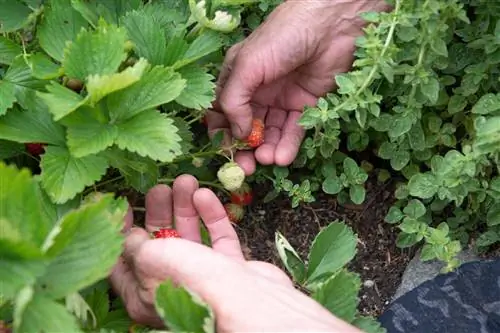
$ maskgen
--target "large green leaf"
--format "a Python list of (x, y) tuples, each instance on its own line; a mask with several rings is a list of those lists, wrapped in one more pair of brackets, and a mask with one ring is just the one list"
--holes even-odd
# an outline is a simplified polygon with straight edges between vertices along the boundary
[(14, 321), (14, 330), (17, 332), (35, 333), (42, 332), (65, 332), (78, 333), (82, 332), (75, 317), (70, 314), (63, 305), (42, 295), (28, 291), (22, 294), (16, 303)]
[(122, 28), (103, 23), (94, 31), (90, 31), (84, 30), (79, 33), (75, 41), (69, 45), (64, 54), (63, 67), (66, 74), (70, 77), (85, 81), (89, 75), (109, 75), (115, 73), (126, 56), (125, 48), (126, 36), (126, 31)]
[(64, 52), (67, 43), (74, 40), (82, 28), (87, 28), (87, 23), (79, 13), (72, 8), (71, 4), (71, 0), (50, 0), (48, 5), (45, 9), (43, 20), (37, 30), (37, 34), (40, 45), (48, 55), (62, 63), (64, 56)]
[(215, 320), (214, 315), (210, 307), (206, 304), (195, 294), (182, 287), (175, 287), (171, 280), (167, 280), (156, 289), (155, 302), (155, 307), (158, 313), (172, 332), (215, 333)]
[(76, 110), (78, 108), (86, 102), (80, 95), (73, 91), (55, 82), (51, 82), (52, 83), (46, 87), (48, 93), (37, 93), (47, 106), (49, 111), (51, 112), (55, 120), (57, 121)]
[[(36, 282), (36, 278), (44, 273), (46, 268), (46, 263), (39, 259), (7, 258), (2, 247), (2, 242), (0, 239), (0, 295), (6, 299), (14, 299), (16, 295), (21, 289), (27, 285), (31, 285)], [(9, 245), (12, 246), (20, 247), (19, 243)]]
[(124, 239), (120, 231), (123, 226), (123, 219), (127, 211), (128, 205), (126, 199), (119, 199), (115, 201), (112, 194), (106, 194), (85, 203), (79, 209), (71, 211), (61, 219), (60, 223), (56, 227), (58, 233), (54, 235), (47, 250), (47, 255), (54, 258), (48, 266), (46, 274), (38, 279), (37, 290), (51, 298), (57, 299), (86, 287), (106, 277), (120, 255)]
[(333, 222), (319, 233), (313, 241), (309, 255), (309, 263), (307, 273), (307, 279), (309, 283), (315, 282), (316, 279), (320, 279), (326, 275), (335, 273), (351, 260), (355, 256), (356, 252), (357, 239), (351, 228), (343, 223), (337, 222)]
[(49, 57), (43, 53), (39, 52), (26, 56), (26, 60), (27, 64), (30, 68), (32, 73), (32, 76), (37, 79), (46, 80), (57, 79), (60, 75), (60, 66), (56, 64), (52, 61), (50, 57)]
[(201, 68), (195, 65), (186, 67), (180, 69), (179, 72), (183, 78), (187, 81), (186, 87), (182, 92), (175, 100), (178, 103), (188, 108), (196, 109), (198, 110), (210, 108), (213, 100), (215, 99), (215, 84), (213, 81), (214, 77)]
[(14, 59), (14, 58), (22, 53), (22, 49), (21, 46), (7, 38), (2, 36), (0, 36), (0, 64), (3, 64), (10, 65)]
[(129, 37), (134, 44), (134, 49), (138, 56), (146, 58), (152, 65), (163, 65), (166, 57), (166, 47), (167, 43), (164, 31), (155, 18), (148, 15), (143, 11), (134, 11), (129, 13), (121, 20), (127, 31)]
[(175, 72), (171, 69), (160, 66), (156, 66), (143, 75), (140, 81), (127, 88), (111, 94), (107, 99), (107, 105), (110, 112), (110, 116), (113, 121), (131, 118), (141, 112), (169, 102), (178, 97), (186, 85), (186, 81), (182, 79), (181, 75)]
[(60, 147), (48, 146), (41, 160), (41, 181), (44, 188), (55, 203), (64, 203), (73, 198), (79, 193), (84, 190), (86, 186), (90, 186), (100, 179), (106, 172), (108, 166), (107, 161), (104, 157), (97, 155), (91, 155), (81, 158), (77, 158), (71, 155), (67, 149)]
[(16, 86), (8, 81), (0, 80), (0, 116), (5, 114), (6, 113), (8, 109), (12, 108), (12, 107), (16, 101)]
[(30, 8), (25, 4), (21, 1), (17, 0), (0, 0), (0, 33), (12, 32), (22, 28), (27, 25), (29, 21), (29, 17), (32, 12)]
[(350, 323), (354, 320), (357, 311), (358, 299), (358, 294), (361, 286), (361, 282), (358, 274), (346, 271), (347, 270), (342, 270), (332, 277), (313, 293), (313, 298), (316, 300), (326, 308), (334, 315), (338, 318)]
[(121, 17), (128, 12), (136, 9), (142, 6), (143, 2), (142, 0), (109, 0), (105, 1), (99, 0), (72, 0), (72, 3), (75, 9), (81, 13), (83, 17), (85, 17), (89, 23), (91, 23), (94, 27), (98, 25), (99, 18), (102, 17), (107, 23), (119, 24)]
[(164, 114), (160, 113), (155, 110), (150, 110), (137, 114), (137, 115), (118, 125), (119, 131), (118, 137), (116, 143), (121, 149), (125, 149), (143, 156), (164, 162), (169, 162), (182, 153), (180, 143), (181, 139), (177, 133), (177, 129), (173, 124), (173, 120), (169, 118)]
[(206, 56), (220, 49), (223, 45), (221, 36), (217, 32), (208, 30), (200, 35), (191, 43), (181, 59), (177, 61), (174, 65), (175, 68), (179, 68), (185, 66), (194, 62), (205, 56)]
[(22, 110), (16, 107), (0, 118), (0, 139), (2, 139), (24, 143), (33, 142), (39, 142), (60, 145), (64, 145), (66, 140), (64, 128), (53, 120), (51, 114), (43, 108), (37, 109), (31, 108), (27, 110)]

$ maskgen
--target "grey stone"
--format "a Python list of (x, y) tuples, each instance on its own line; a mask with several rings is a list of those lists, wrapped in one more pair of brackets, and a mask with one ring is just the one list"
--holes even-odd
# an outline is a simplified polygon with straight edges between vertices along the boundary
[[(407, 266), (403, 274), (402, 281), (393, 298), (393, 301), (423, 283), (437, 276), (440, 272), (444, 265), (444, 264), (437, 260), (425, 262), (420, 261), (420, 250)], [(458, 258), (463, 264), (469, 262), (481, 259), (475, 255), (472, 250), (467, 249), (458, 254)]]

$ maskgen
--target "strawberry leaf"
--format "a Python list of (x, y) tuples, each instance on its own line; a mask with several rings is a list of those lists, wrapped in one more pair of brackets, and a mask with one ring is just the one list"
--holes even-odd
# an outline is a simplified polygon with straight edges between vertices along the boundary
[(176, 99), (175, 101), (185, 107), (199, 110), (209, 108), (212, 102), (215, 98), (215, 85), (213, 82), (214, 77), (211, 74), (207, 73), (201, 68), (197, 66), (189, 66), (180, 69), (179, 72), (186, 81), (187, 83), (186, 87)]
[(80, 95), (73, 91), (55, 82), (50, 82), (52, 83), (46, 87), (48, 93), (36, 93), (44, 102), (47, 105), (48, 109), (53, 115), (55, 120), (57, 121), (71, 113), (77, 109), (86, 102)]
[(277, 231), (275, 237), (275, 242), (278, 253), (283, 263), (288, 271), (292, 276), (295, 282), (299, 283), (303, 282), (306, 276), (306, 267), (304, 263), (296, 251), (282, 234)]
[(186, 86), (186, 82), (180, 75), (171, 69), (160, 66), (155, 66), (142, 76), (141, 80), (125, 89), (116, 92), (108, 96), (107, 103), (111, 119), (114, 121), (128, 119), (144, 111), (169, 102), (177, 98)]
[(358, 294), (361, 286), (361, 282), (358, 274), (344, 270), (342, 270), (330, 278), (313, 293), (312, 297), (331, 312), (335, 316), (349, 323), (351, 323), (355, 318), (358, 302)]
[(210, 307), (206, 304), (195, 294), (182, 287), (175, 287), (171, 280), (167, 280), (161, 284), (156, 290), (155, 299), (155, 307), (157, 312), (171, 331), (177, 332), (200, 332), (211, 333), (215, 332), (215, 320), (213, 312)]
[(119, 257), (124, 239), (120, 232), (128, 206), (126, 199), (115, 200), (112, 194), (105, 194), (85, 202), (81, 207), (66, 214), (54, 229), (54, 233), (46, 243), (47, 256), (53, 258), (49, 264), (46, 273), (37, 280), (37, 291), (50, 298), (57, 299), (78, 291), (107, 276)]
[(54, 63), (49, 57), (42, 53), (35, 53), (27, 57), (27, 63), (30, 68), (32, 72), (33, 77), (38, 79), (45, 80), (55, 79), (55, 78), (59, 77), (59, 72), (60, 66)]
[(177, 129), (173, 124), (173, 120), (169, 118), (164, 114), (160, 113), (155, 110), (147, 110), (133, 117), (118, 125), (119, 133), (116, 142), (119, 148), (128, 150), (136, 153), (142, 156), (147, 157), (164, 162), (169, 162), (182, 153), (180, 143), (181, 139), (177, 133)]
[(41, 181), (43, 187), (50, 197), (56, 203), (64, 203), (73, 198), (79, 193), (85, 189), (85, 187), (93, 184), (105, 174), (108, 166), (106, 159), (98, 155), (91, 155), (80, 158), (73, 157), (68, 150), (62, 147), (48, 146), (41, 160)]
[(309, 257), (309, 264), (307, 272), (307, 282), (312, 283), (328, 274), (334, 274), (339, 270), (355, 256), (356, 252), (357, 239), (351, 228), (344, 224), (336, 221), (332, 223), (321, 231), (315, 238), (311, 246)]
[(0, 36), (0, 64), (10, 65), (15, 58), (17, 56), (21, 54), (22, 52), (22, 48), (17, 44), (12, 41), (6, 37)]
[(103, 98), (112, 93), (123, 89), (139, 81), (149, 63), (145, 59), (141, 58), (134, 66), (127, 68), (121, 72), (109, 75), (92, 75), (88, 77), (87, 87), (89, 104), (93, 106)]
[(196, 38), (189, 46), (183, 55), (181, 59), (174, 64), (174, 68), (179, 68), (185, 66), (194, 62), (218, 50), (223, 46), (222, 39), (218, 33), (214, 31), (207, 31)]
[(6, 0), (0, 0), (0, 8), (2, 9), (0, 12), (0, 33), (12, 32), (20, 29), (26, 26), (29, 22), (29, 17), (32, 12), (30, 8), (20, 1)]
[(59, 145), (65, 145), (65, 132), (64, 128), (53, 120), (51, 114), (46, 110), (42, 108), (31, 108), (25, 111), (15, 107), (4, 116), (0, 118), (0, 139), (8, 140), (22, 143), (37, 142)]
[(19, 332), (73, 332), (78, 333), (82, 332), (75, 317), (71, 315), (63, 305), (44, 296), (38, 293), (34, 293), (32, 289), (26, 288), (21, 294), (16, 302), (14, 314), (14, 331)]
[(40, 45), (49, 56), (58, 61), (62, 62), (64, 58), (64, 52), (67, 42), (75, 40), (81, 29), (88, 26), (86, 22), (80, 14), (71, 7), (71, 0), (49, 0), (45, 7), (42, 23), (37, 30), (37, 35)]
[(142, 0), (115, 0), (111, 1), (93, 0), (72, 0), (73, 7), (83, 15), (87, 20), (90, 23), (95, 27), (98, 25), (99, 18), (102, 17), (106, 22), (116, 24), (118, 25), (120, 18), (128, 12), (139, 8), (142, 4)]
[(89, 75), (109, 75), (115, 73), (118, 69), (122, 61), (124, 61), (127, 55), (125, 51), (126, 33), (124, 29), (102, 23), (95, 31), (84, 30), (79, 33), (75, 41), (71, 43), (65, 51), (63, 63), (63, 67), (66, 74), (70, 77), (85, 81)]
[(6, 113), (8, 109), (12, 108), (12, 107), (16, 101), (16, 96), (15, 92), (16, 86), (13, 84), (7, 81), (0, 80), (0, 116), (5, 114)]
[(155, 17), (148, 16), (144, 11), (134, 11), (128, 13), (123, 19), (123, 24), (127, 30), (129, 36), (134, 45), (134, 50), (139, 57), (145, 57), (152, 65), (163, 65), (165, 60), (167, 43), (164, 31)]

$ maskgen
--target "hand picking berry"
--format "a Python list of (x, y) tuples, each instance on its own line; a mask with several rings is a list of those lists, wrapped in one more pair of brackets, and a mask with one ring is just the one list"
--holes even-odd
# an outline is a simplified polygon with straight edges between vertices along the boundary
[(247, 183), (243, 183), (243, 184), (238, 190), (231, 192), (231, 202), (238, 205), (242, 205), (245, 206), (251, 204), (251, 203), (253, 199), (253, 195), (252, 191), (250, 187)]
[(34, 156), (38, 156), (44, 153), (45, 150), (44, 145), (45, 144), (39, 143), (26, 143), (25, 146), (27, 150), (30, 154)]
[(237, 163), (233, 162), (227, 162), (217, 171), (217, 176), (219, 180), (226, 190), (231, 191), (235, 191), (241, 187), (245, 179), (245, 175), (244, 171)]
[(180, 238), (180, 236), (178, 232), (174, 229), (168, 228), (163, 228), (153, 232), (153, 237), (157, 239), (160, 238)]
[(224, 205), (224, 207), (227, 215), (229, 219), (232, 223), (238, 223), (243, 218), (244, 214), (244, 210), (243, 206), (232, 203), (228, 203)]
[(252, 148), (256, 148), (260, 146), (264, 141), (264, 124), (262, 120), (260, 119), (253, 119), (252, 124), (252, 129), (250, 134), (245, 140), (248, 146)]

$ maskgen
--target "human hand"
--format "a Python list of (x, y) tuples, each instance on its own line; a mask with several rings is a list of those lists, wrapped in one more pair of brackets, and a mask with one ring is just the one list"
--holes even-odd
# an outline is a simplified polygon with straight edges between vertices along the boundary
[(217, 95), (214, 111), (209, 111), (207, 115), (208, 130), (211, 135), (223, 128), (225, 135), (225, 144), (229, 146), (233, 136), (239, 140), (249, 136), (253, 117), (262, 119), (265, 123), (265, 142), (254, 151), (241, 151), (236, 153), (235, 159), (248, 176), (255, 171), (256, 161), (263, 165), (274, 164), (284, 166), (291, 164), (296, 157), (305, 134), (304, 129), (297, 124), (304, 106), (314, 106), (319, 98), (335, 87), (334, 76), (339, 73), (348, 71), (352, 64), (356, 37), (362, 34), (363, 21), (357, 14), (371, 10), (385, 10), (389, 8), (383, 0), (334, 0), (330, 1), (287, 1), (276, 8), (262, 25), (243, 41), (235, 45), (228, 51), (218, 80)]
[[(188, 174), (176, 178), (172, 188), (160, 184), (149, 191), (146, 197), (146, 229), (132, 227), (132, 211), (127, 214), (124, 228), (128, 233), (122, 258), (114, 268), (110, 278), (113, 288), (122, 299), (130, 316), (135, 322), (159, 328), (163, 325), (154, 308), (154, 292), (158, 285), (168, 278), (198, 294), (214, 310), (218, 332), (313, 331), (344, 332), (361, 332), (333, 316), (319, 304), (294, 288), (292, 282), (283, 271), (268, 263), (256, 261), (245, 261), (237, 235), (226, 215), (223, 205), (212, 191), (199, 188), (197, 180)], [(151, 239), (148, 233), (160, 227), (171, 227), (174, 219), (181, 238)], [(212, 249), (200, 243), (199, 220), (200, 216), (208, 230), (212, 241)]]

